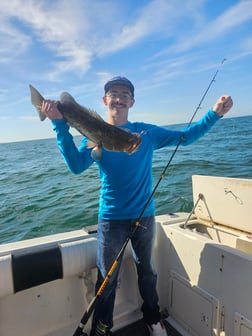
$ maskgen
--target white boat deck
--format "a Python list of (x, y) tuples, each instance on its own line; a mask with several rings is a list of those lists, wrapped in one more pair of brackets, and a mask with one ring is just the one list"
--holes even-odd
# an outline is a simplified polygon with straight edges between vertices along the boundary
[[(252, 206), (252, 180), (232, 179), (196, 176), (194, 180), (194, 203), (196, 204), (199, 193), (204, 196), (197, 204), (194, 215), (187, 221), (189, 214), (183, 213), (165, 214), (156, 218), (157, 230), (153, 259), (158, 275), (158, 288), (161, 308), (168, 313), (167, 324), (168, 336), (252, 336), (252, 225), (250, 213)], [(94, 294), (94, 286), (96, 279), (96, 234), (93, 226), (90, 233), (81, 230), (9, 244), (0, 245), (0, 336), (71, 336), (79, 323), (82, 316)], [(114, 316), (114, 336), (145, 336), (147, 331), (141, 321), (141, 298), (138, 292), (134, 262), (128, 245), (119, 276)], [(90, 327), (90, 320), (85, 329), (88, 334)]]

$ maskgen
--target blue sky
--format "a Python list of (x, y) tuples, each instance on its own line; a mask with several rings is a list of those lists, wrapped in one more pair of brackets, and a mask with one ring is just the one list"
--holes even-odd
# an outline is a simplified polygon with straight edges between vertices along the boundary
[[(50, 121), (40, 122), (30, 101), (29, 84), (34, 86), (47, 98), (58, 99), (61, 92), (66, 91), (72, 94), (79, 103), (96, 110), (106, 121), (106, 108), (102, 105), (103, 86), (106, 80), (116, 75), (127, 76), (135, 84), (136, 102), (130, 113), (130, 121), (142, 121), (165, 125), (188, 122), (215, 72), (220, 69), (216, 79), (195, 119), (200, 118), (213, 104), (221, 94), (231, 94), (235, 104), (228, 117), (252, 115), (252, 0), (237, 1), (229, 0), (126, 0), (2, 0), (0, 4), (0, 135), (0, 143), (54, 137)], [(226, 61), (220, 68), (221, 62), (225, 57)]]

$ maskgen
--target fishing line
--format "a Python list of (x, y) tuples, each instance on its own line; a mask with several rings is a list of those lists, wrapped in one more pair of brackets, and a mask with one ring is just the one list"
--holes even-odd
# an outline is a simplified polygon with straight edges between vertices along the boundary
[[(119, 260), (123, 254), (127, 246), (127, 245), (134, 235), (136, 231), (139, 226), (145, 212), (157, 189), (159, 185), (163, 179), (167, 170), (171, 163), (181, 143), (185, 140), (182, 134), (179, 140), (159, 178), (145, 204), (138, 218), (135, 223), (135, 225), (131, 233), (127, 238), (119, 251), (117, 256), (105, 277), (96, 294), (91, 301), (88, 306), (83, 316), (79, 325), (72, 336), (88, 336), (84, 331), (85, 326), (94, 310), (97, 303), (109, 282), (110, 278), (119, 264)], [(187, 126), (188, 128), (193, 121), (198, 111), (201, 107), (201, 105), (205, 98), (209, 90), (214, 82), (219, 71), (219, 69), (217, 69), (202, 97), (191, 118)], [(221, 63), (220, 66), (227, 60), (224, 58)]]

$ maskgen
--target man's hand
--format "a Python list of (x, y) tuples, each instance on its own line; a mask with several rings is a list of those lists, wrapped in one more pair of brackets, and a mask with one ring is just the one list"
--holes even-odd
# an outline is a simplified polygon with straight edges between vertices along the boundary
[(233, 102), (231, 96), (221, 96), (217, 101), (213, 107), (213, 111), (221, 117), (225, 115), (232, 107), (233, 106)]
[(63, 117), (61, 113), (60, 112), (57, 107), (58, 101), (52, 100), (44, 100), (42, 106), (41, 112), (47, 116), (50, 120), (56, 120), (63, 119)]

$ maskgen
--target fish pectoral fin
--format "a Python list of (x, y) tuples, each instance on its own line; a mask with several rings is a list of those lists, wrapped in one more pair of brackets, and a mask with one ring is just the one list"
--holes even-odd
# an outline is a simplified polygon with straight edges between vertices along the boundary
[(90, 140), (87, 143), (86, 148), (93, 148), (91, 152), (91, 156), (95, 161), (99, 161), (101, 160), (102, 150), (102, 145), (98, 144), (97, 144), (94, 142)]
[(100, 161), (101, 160), (102, 152), (102, 146), (98, 145), (96, 146), (92, 149), (91, 154), (92, 159), (96, 161)]

